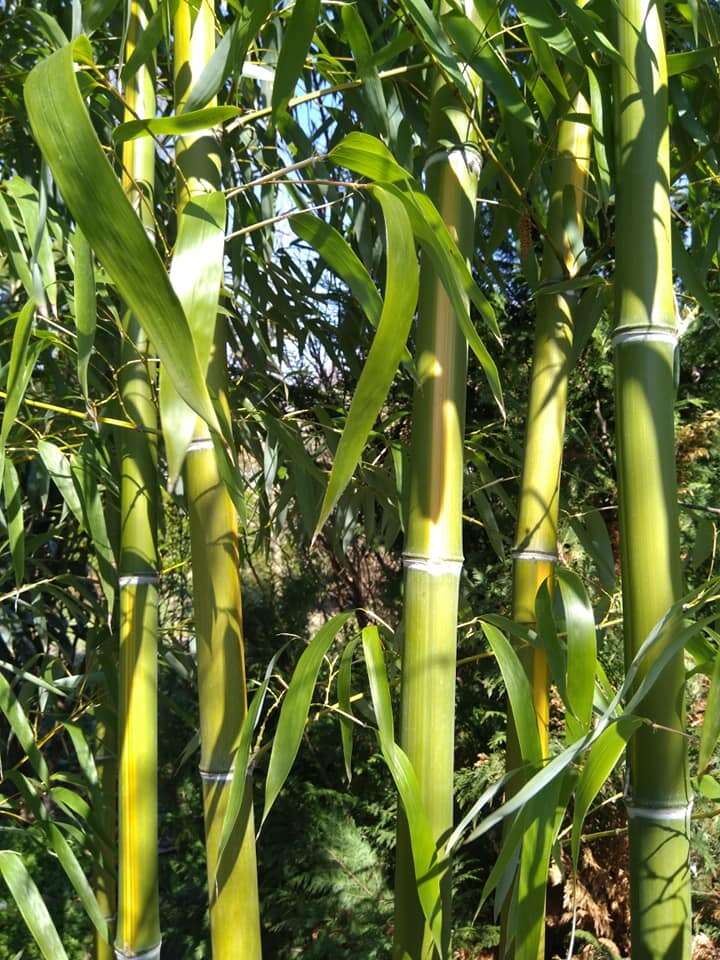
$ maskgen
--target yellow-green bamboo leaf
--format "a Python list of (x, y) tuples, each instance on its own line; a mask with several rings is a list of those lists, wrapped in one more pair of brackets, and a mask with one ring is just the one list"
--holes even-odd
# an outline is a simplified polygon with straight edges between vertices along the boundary
[(352, 400), (345, 427), (339, 442), (315, 531), (317, 535), (351, 478), (367, 441), (368, 436), (386, 398), (406, 344), (415, 310), (419, 286), (419, 272), (411, 226), (403, 203), (382, 188), (376, 187), (372, 190), (383, 210), (385, 224), (387, 273), (383, 309), (376, 333)]
[(95, 275), (91, 248), (81, 230), (77, 230), (72, 234), (71, 241), (74, 254), (73, 272), (75, 281), (73, 310), (77, 333), (77, 364), (78, 376), (83, 394), (87, 402), (89, 398), (88, 385), (88, 366), (94, 343), (97, 321), (97, 303)]
[(286, 112), (288, 102), (293, 95), (312, 41), (321, 7), (320, 0), (296, 0), (284, 32), (282, 44), (279, 52), (271, 101), (273, 116), (276, 120)]
[(113, 130), (112, 137), (114, 142), (118, 144), (146, 136), (181, 136), (210, 129), (241, 114), (241, 108), (226, 106), (207, 107), (197, 111), (180, 113), (174, 116), (133, 120), (122, 123)]
[(25, 101), (34, 136), (52, 172), (67, 205), (97, 256), (116, 284), (121, 295), (146, 331), (181, 396), (218, 434), (220, 429), (198, 360), (187, 321), (161, 260), (106, 158), (92, 126), (76, 81), (74, 57), (91, 63), (91, 50), (86, 37), (80, 38), (34, 66), (25, 83)]
[(9, 459), (5, 459), (2, 480), (4, 502), (8, 533), (16, 585), (20, 587), (23, 581), (25, 558), (25, 541), (24, 520), (22, 502), (22, 492), (16, 468), (13, 462)]
[(11, 850), (0, 850), (0, 870), (7, 885), (29, 930), (38, 946), (45, 960), (67, 960), (67, 956), (44, 901), (18, 853)]
[(282, 703), (278, 724), (273, 743), (265, 787), (265, 799), (262, 822), (266, 820), (296, 758), (300, 745), (319, 670), (325, 655), (341, 629), (353, 615), (352, 611), (335, 615), (317, 632), (299, 659)]

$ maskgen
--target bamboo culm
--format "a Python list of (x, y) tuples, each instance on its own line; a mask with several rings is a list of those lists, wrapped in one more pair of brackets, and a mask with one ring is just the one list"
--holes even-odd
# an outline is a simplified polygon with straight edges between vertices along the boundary
[[(626, 663), (630, 662), (655, 624), (682, 594), (674, 437), (674, 353), (676, 345), (669, 182), (668, 86), (662, 8), (649, 0), (622, 0), (617, 11), (618, 47), (624, 64), (616, 68), (617, 162), (615, 320), (616, 431)], [(690, 797), (684, 724), (684, 658), (681, 652), (669, 662), (639, 710), (657, 726), (640, 728), (628, 745), (629, 778), (626, 792), (629, 822), (632, 960), (688, 960), (691, 952), (691, 922), (689, 848)]]
[[(160, 939), (158, 883), (157, 736), (157, 501), (158, 479), (156, 441), (157, 419), (154, 386), (156, 367), (149, 359), (149, 343), (134, 316), (125, 316), (119, 387), (125, 417), (145, 429), (121, 432), (120, 618), (119, 703), (119, 869), (116, 956), (123, 959), (138, 955), (159, 956)], [(123, 185), (147, 230), (153, 232), (154, 146), (151, 140), (140, 139), (123, 145)], [(128, 104), (126, 119), (155, 116), (154, 64), (139, 68), (124, 93)], [(147, 0), (131, 0), (125, 59), (132, 55), (153, 11)]]
[[(439, 840), (453, 824), (454, 720), (458, 593), (462, 563), (462, 514), (467, 344), (441, 281), (428, 262), (422, 261), (416, 348), (417, 385), (414, 397), (407, 533), (404, 549), (404, 616), (402, 650), (401, 743), (418, 776), (422, 799), (435, 838)], [(427, 170), (427, 191), (467, 259), (473, 252), (476, 195), (479, 164), (472, 147), (473, 131), (463, 106), (449, 87), (441, 83), (433, 94), (430, 143), (438, 145), (439, 153)], [(396, 863), (394, 957), (398, 960), (422, 960), (437, 955), (418, 898), (407, 824), (401, 811), (399, 815)], [(450, 873), (446, 863), (440, 888), (443, 904), (443, 955), (449, 951), (451, 912)]]
[[(246, 696), (238, 526), (238, 516), (230, 496), (221, 479), (207, 426), (199, 420), (183, 472), (190, 519), (194, 609), (197, 649), (201, 746), (201, 773), (203, 784), (212, 953), (214, 960), (260, 960), (261, 940), (251, 781), (246, 786), (245, 807), (218, 866), (218, 849), (230, 786), (233, 751), (246, 711)], [(181, 0), (174, 19), (176, 104), (178, 112), (215, 49), (215, 19), (213, 5), (205, 0), (196, 5)], [(178, 213), (192, 196), (220, 189), (221, 169), (218, 140), (212, 131), (205, 131), (178, 139), (176, 150), (178, 173)], [(208, 374), (209, 386), (229, 419), (226, 395), (226, 322), (218, 316)]]

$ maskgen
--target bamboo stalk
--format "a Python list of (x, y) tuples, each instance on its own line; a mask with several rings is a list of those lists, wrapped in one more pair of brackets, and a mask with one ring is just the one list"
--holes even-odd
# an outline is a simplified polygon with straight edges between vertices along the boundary
[[(144, 430), (121, 432), (120, 628), (119, 699), (119, 890), (116, 956), (120, 958), (141, 957), (153, 960), (160, 954), (157, 831), (157, 489), (158, 481), (156, 440), (157, 418), (152, 383), (156, 374), (148, 357), (148, 340), (133, 316), (126, 316), (119, 387), (126, 417)], [(136, 140), (123, 145), (123, 184), (148, 231), (153, 226), (152, 197), (154, 185), (154, 146), (151, 140)], [(127, 116), (153, 117), (156, 111), (152, 64), (138, 70), (125, 91), (128, 107)], [(126, 56), (131, 56), (153, 11), (147, 0), (131, 0)]]
[[(572, 352), (574, 298), (571, 293), (538, 296), (535, 341), (530, 382), (513, 567), (512, 613), (514, 621), (529, 625), (535, 624), (535, 598), (543, 581), (552, 590), (557, 559), (557, 534), (570, 357)], [(575, 274), (582, 262), (585, 195), (590, 160), (591, 126), (572, 118), (591, 113), (584, 95), (579, 91), (567, 117), (559, 122), (557, 152), (553, 167), (547, 237), (543, 251), (541, 282), (548, 283)], [(543, 756), (549, 755), (549, 670), (546, 652), (527, 648), (518, 651), (530, 681)], [(518, 769), (523, 762), (512, 717), (508, 719), (506, 765), (508, 770)], [(507, 907), (503, 914), (500, 957), (508, 955)], [(521, 787), (518, 778), (510, 785), (509, 795)], [(544, 957), (544, 942), (541, 938), (539, 958)]]
[[(247, 708), (243, 636), (238, 519), (235, 507), (221, 479), (207, 426), (198, 420), (184, 473), (191, 532), (194, 611), (197, 645), (201, 746), (201, 774), (203, 782), (212, 956), (216, 960), (258, 960), (261, 956), (260, 920), (252, 803), (252, 785), (248, 780), (244, 809), (218, 868), (218, 850), (229, 790), (234, 746)], [(215, 48), (215, 23), (212, 3), (204, 0), (197, 6), (181, 0), (175, 18), (175, 80), (178, 111)], [(194, 195), (220, 188), (220, 159), (217, 138), (209, 131), (177, 140), (178, 210)], [(211, 390), (227, 411), (226, 386), (226, 329), (224, 320), (218, 316), (208, 378)]]
[[(404, 632), (402, 654), (401, 743), (417, 773), (423, 803), (437, 841), (453, 826), (454, 715), (458, 593), (462, 562), (462, 512), (467, 345), (442, 283), (428, 261), (422, 261), (416, 351), (418, 378), (413, 410), (408, 526), (404, 552)], [(467, 259), (473, 252), (478, 163), (472, 151), (472, 126), (451, 88), (442, 82), (436, 87), (431, 108), (430, 142), (439, 148), (427, 170), (427, 191)], [(394, 958), (421, 960), (437, 955), (419, 903), (406, 818), (400, 812), (398, 822), (395, 898)], [(443, 906), (443, 957), (450, 947), (451, 879), (446, 863), (441, 883)]]
[[(615, 80), (618, 156), (616, 216), (616, 325), (614, 334), (617, 444), (626, 662), (630, 662), (654, 625), (682, 593), (674, 439), (674, 353), (676, 341), (669, 192), (669, 142), (667, 76), (662, 8), (649, 0), (622, 0), (618, 12), (618, 46), (624, 65), (617, 68)], [(684, 659), (681, 652), (670, 661), (639, 710), (663, 729), (637, 731), (628, 746), (629, 780), (626, 799), (629, 821), (633, 960), (687, 960), (691, 952), (689, 848), (690, 795), (686, 738), (676, 733), (684, 730)]]

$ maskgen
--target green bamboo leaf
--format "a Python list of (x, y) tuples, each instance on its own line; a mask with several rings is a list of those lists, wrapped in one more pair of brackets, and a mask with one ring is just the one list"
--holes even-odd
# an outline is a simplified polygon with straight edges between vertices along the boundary
[[(515, 6), (526, 27), (527, 34), (528, 28), (550, 47), (578, 62), (581, 58), (571, 34), (563, 24), (549, 0), (520, 0)], [(565, 97), (569, 99), (566, 92)]]
[(10, 850), (0, 850), (0, 870), (27, 926), (39, 948), (45, 960), (67, 960), (67, 956), (45, 904), (26, 868), (19, 854)]
[(296, 85), (304, 67), (306, 57), (312, 42), (321, 7), (320, 0), (296, 0), (284, 32), (282, 45), (279, 52), (271, 101), (273, 116), (276, 120), (286, 112), (288, 102), (294, 94)]
[(556, 686), (563, 703), (567, 703), (568, 699), (566, 686), (567, 666), (567, 653), (566, 649), (558, 637), (553, 611), (553, 604), (547, 578), (538, 589), (535, 600), (535, 612), (537, 628), (537, 642), (542, 648), (547, 656), (551, 680)]
[(422, 41), (447, 76), (452, 79), (456, 87), (470, 102), (474, 101), (474, 91), (469, 87), (465, 73), (462, 69), (457, 57), (450, 47), (444, 32), (433, 11), (423, 0), (402, 0), (402, 5), (408, 13), (414, 24)]
[[(182, 307), (192, 334), (201, 371), (206, 374), (212, 350), (223, 271), (224, 238), (226, 215), (226, 202), (223, 192), (214, 192), (196, 196), (184, 206), (179, 218), (177, 239), (170, 271), (170, 280)], [(186, 452), (193, 436), (196, 420), (195, 412), (185, 403), (176, 390), (169, 372), (161, 365), (160, 380), (160, 408), (168, 465), (168, 484), (172, 490), (181, 471)]]
[(92, 252), (81, 230), (77, 230), (72, 234), (71, 243), (74, 254), (73, 272), (75, 280), (73, 313), (77, 330), (77, 345), (78, 357), (77, 362), (78, 376), (85, 400), (89, 400), (88, 383), (88, 366), (94, 343), (97, 321), (97, 302), (95, 277)]
[(123, 85), (127, 86), (138, 70), (147, 64), (153, 59), (156, 49), (165, 35), (165, 25), (175, 14), (179, 0), (161, 0), (144, 28), (140, 32), (137, 44), (132, 54), (122, 69), (121, 78)]
[(515, 936), (514, 960), (537, 960), (545, 932), (545, 903), (548, 873), (555, 836), (562, 778), (558, 777), (527, 803), (523, 810), (524, 829), (522, 839), (517, 881), (517, 909), (512, 926)]
[(11, 460), (5, 458), (3, 474), (3, 490), (8, 532), (16, 585), (20, 587), (23, 581), (25, 558), (25, 539), (24, 520), (22, 502), (22, 493), (16, 468)]
[[(514, 819), (510, 828), (504, 836), (500, 850), (494, 862), (482, 891), (477, 911), (481, 909), (490, 895), (506, 877), (508, 871), (515, 872), (519, 857), (519, 853), (526, 824), (525, 813), (521, 810)], [(496, 900), (494, 912), (496, 916), (500, 914), (505, 897), (499, 894)], [(501, 884), (506, 893), (507, 888), (505, 883)]]
[(178, 136), (210, 129), (230, 119), (238, 116), (243, 111), (239, 108), (228, 106), (204, 107), (194, 112), (184, 112), (173, 116), (132, 120), (118, 125), (112, 132), (113, 143), (119, 144), (145, 136)]
[(231, 73), (237, 73), (244, 61), (248, 48), (272, 10), (272, 0), (255, 0), (254, 3), (246, 5), (226, 32), (192, 88), (182, 110), (189, 113), (201, 109), (219, 92), (225, 81)]
[(452, 42), (460, 54), (484, 81), (492, 92), (499, 105), (515, 119), (531, 131), (535, 131), (536, 125), (533, 115), (508, 67), (503, 61), (488, 38), (482, 34), (468, 17), (458, 12), (452, 12), (442, 17), (442, 23)]
[(702, 777), (710, 765), (715, 748), (720, 737), (720, 652), (718, 652), (715, 659), (710, 685), (707, 697), (700, 742), (698, 762), (698, 777)]
[(332, 162), (355, 172), (372, 180), (384, 183), (392, 183), (412, 180), (411, 175), (397, 162), (388, 148), (374, 136), (355, 131), (349, 134), (329, 152), (328, 158)]
[(707, 289), (706, 278), (698, 267), (695, 259), (686, 249), (679, 229), (673, 219), (671, 226), (672, 234), (672, 253), (673, 265), (680, 277), (685, 288), (698, 302), (709, 317), (717, 321), (718, 315), (714, 302)]
[(566, 687), (567, 696), (566, 731), (568, 742), (572, 742), (589, 732), (591, 726), (596, 668), (596, 631), (592, 607), (582, 582), (576, 574), (564, 567), (557, 571), (556, 578), (564, 609), (567, 635), (567, 664)]
[(56, 445), (49, 441), (43, 439), (38, 442), (38, 452), (48, 473), (58, 489), (66, 505), (75, 517), (82, 528), (85, 522), (82, 505), (75, 485), (69, 460)]
[(341, 712), (339, 719), (344, 762), (348, 783), (352, 781), (352, 760), (354, 723), (352, 719), (351, 690), (353, 656), (360, 638), (358, 637), (348, 643), (343, 651), (340, 662), (337, 679), (337, 687), (338, 705)]
[(605, 105), (603, 97), (603, 87), (599, 78), (599, 72), (594, 66), (588, 64), (586, 67), (589, 85), (591, 112), (593, 127), (593, 133), (592, 140), (597, 170), (595, 179), (598, 187), (598, 192), (603, 206), (607, 206), (612, 190), (611, 173), (605, 134), (606, 129), (605, 110)]
[[(57, 302), (57, 285), (54, 258), (47, 225), (47, 206), (46, 189), (42, 180), (40, 195), (28, 182), (16, 175), (7, 184), (8, 192), (12, 195), (20, 213), (24, 226), (28, 244), (32, 253), (30, 268), (33, 285), (33, 296), (38, 304), (44, 305), (49, 301), (56, 314)], [(43, 165), (41, 179), (46, 173), (46, 169)]]
[(111, 618), (114, 605), (117, 574), (115, 559), (105, 520), (105, 512), (96, 480), (100, 471), (97, 452), (92, 440), (88, 438), (78, 453), (73, 455), (71, 462), (71, 469), (77, 492), (80, 498), (83, 519), (82, 524), (90, 535), (96, 556), (100, 581), (108, 603), (108, 614)]
[(387, 271), (383, 309), (376, 333), (352, 400), (345, 427), (339, 442), (315, 531), (316, 536), (352, 477), (374, 423), (386, 398), (406, 344), (416, 307), (419, 285), (419, 271), (411, 227), (403, 204), (382, 188), (375, 187), (372, 192), (382, 207), (385, 222)]
[[(271, 659), (266, 670), (262, 683), (254, 695), (243, 720), (233, 760), (233, 775), (218, 847), (216, 874), (219, 874), (225, 849), (235, 830), (238, 819), (242, 813), (247, 794), (248, 767), (253, 734), (261, 714), (269, 683), (277, 661), (289, 644), (285, 643)], [(243, 837), (246, 827), (249, 808), (245, 812), (245, 817), (238, 831)]]
[(74, 53), (87, 62), (92, 54), (86, 37), (80, 37), (75, 43), (60, 50), (35, 66), (25, 82), (25, 101), (34, 135), (68, 207), (103, 265), (115, 282), (122, 297), (145, 329), (181, 396), (219, 434), (220, 429), (197, 358), (188, 324), (162, 263), (104, 154), (91, 123), (78, 87), (74, 67)]
[(532, 693), (526, 673), (514, 649), (502, 632), (492, 624), (483, 619), (481, 626), (497, 660), (502, 674), (511, 708), (523, 760), (533, 765), (540, 764), (543, 760), (541, 743), (539, 738), (537, 721), (534, 710)]
[(25, 289), (28, 296), (33, 298), (33, 283), (31, 269), (14, 220), (12, 214), (1, 190), (0, 192), (0, 225), (5, 242), (4, 246), (7, 251), (15, 273)]
[(368, 108), (368, 119), (373, 128), (372, 132), (388, 137), (388, 110), (380, 77), (373, 59), (373, 51), (371, 42), (361, 16), (356, 6), (345, 4), (341, 9), (343, 28), (354, 58), (358, 79), (362, 81), (362, 93)]
[(362, 639), (372, 701), (378, 726), (378, 736), (381, 752), (395, 784), (407, 820), (420, 903), (440, 957), (445, 958), (442, 942), (442, 903), (440, 885), (441, 870), (438, 861), (438, 853), (428, 818), (423, 805), (418, 780), (409, 758), (395, 742), (391, 699), (378, 628), (371, 624), (362, 630)]
[(82, 23), (83, 27), (88, 33), (92, 33), (102, 24), (107, 20), (118, 4), (120, 0), (83, 0), (82, 7)]
[(44, 827), (52, 847), (66, 874), (82, 903), (91, 921), (102, 938), (108, 943), (110, 935), (107, 922), (103, 916), (95, 895), (75, 854), (57, 825), (51, 822), (47, 822)]
[(295, 669), (283, 701), (273, 743), (265, 787), (265, 800), (261, 826), (265, 821), (291, 769), (299, 749), (319, 670), (325, 655), (341, 629), (353, 615), (352, 611), (333, 616), (315, 635), (301, 656)]
[(382, 310), (382, 299), (370, 275), (362, 262), (341, 234), (333, 227), (318, 217), (310, 213), (302, 212), (290, 218), (289, 223), (296, 235), (314, 248), (333, 271), (346, 283), (372, 325), (377, 328)]
[(691, 72), (700, 67), (714, 62), (718, 54), (719, 46), (714, 46), (678, 53), (667, 54), (667, 69), (669, 77)]
[(583, 823), (590, 807), (623, 753), (631, 736), (644, 723), (641, 719), (633, 716), (625, 715), (607, 727), (593, 745), (583, 768), (575, 795), (571, 844), (573, 868), (577, 867)]
[(48, 780), (49, 772), (45, 759), (36, 744), (32, 729), (22, 706), (15, 696), (6, 678), (0, 672), (0, 707), (19, 743), (39, 777), (44, 783)]
[(0, 430), (0, 468), (3, 462), (5, 445), (11, 428), (14, 424), (28, 384), (34, 363), (30, 363), (29, 345), (35, 311), (34, 301), (29, 300), (18, 314), (13, 335), (7, 381), (6, 397)]

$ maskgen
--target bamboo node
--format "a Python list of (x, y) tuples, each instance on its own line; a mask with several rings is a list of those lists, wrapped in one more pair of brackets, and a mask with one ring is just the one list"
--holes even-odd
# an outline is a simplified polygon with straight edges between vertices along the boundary
[(665, 806), (651, 807), (634, 804), (631, 799), (626, 798), (625, 803), (627, 814), (629, 819), (633, 819), (640, 818), (653, 821), (658, 821), (689, 820), (693, 809), (693, 801), (691, 798), (687, 804), (679, 806)]
[(417, 570), (422, 571), (431, 576), (438, 576), (447, 574), (460, 575), (463, 567), (463, 560), (455, 558), (431, 557), (426, 557), (410, 554), (403, 554), (403, 566), (405, 570)]
[(666, 342), (676, 347), (678, 338), (676, 328), (666, 325), (653, 324), (644, 326), (622, 325), (616, 328), (612, 335), (612, 342), (615, 347), (624, 343), (633, 342)]
[(152, 574), (130, 575), (119, 576), (118, 583), (120, 588), (129, 586), (150, 585), (156, 585), (160, 582), (157, 573)]
[(208, 782), (229, 782), (233, 780), (234, 774), (234, 768), (224, 771), (207, 771), (200, 768), (199, 772), (202, 780)]
[(211, 437), (195, 438), (189, 445), (187, 449), (188, 454), (193, 452), (213, 449), (214, 445)]
[(159, 943), (149, 949), (138, 952), (129, 952), (117, 947), (113, 948), (116, 960), (160, 960), (162, 940)]
[(555, 564), (559, 561), (556, 553), (547, 551), (528, 549), (520, 549), (512, 552), (511, 556), (514, 561), (522, 561), (545, 562)]

